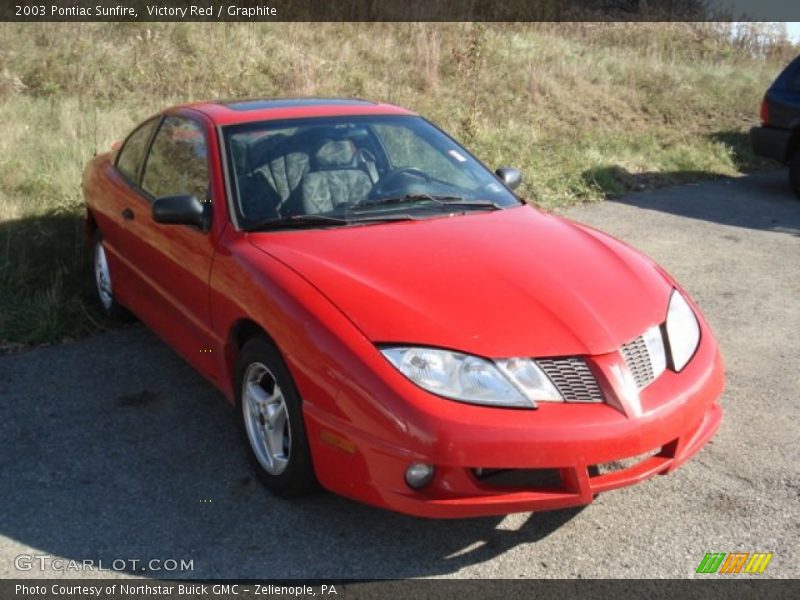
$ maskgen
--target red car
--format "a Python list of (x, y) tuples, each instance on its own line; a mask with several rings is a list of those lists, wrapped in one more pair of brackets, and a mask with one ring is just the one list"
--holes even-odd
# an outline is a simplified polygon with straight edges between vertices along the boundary
[(654, 262), (606, 234), (536, 210), (516, 197), (520, 171), (504, 167), (492, 173), (449, 136), (424, 119), (400, 107), (357, 100), (299, 99), (199, 103), (171, 108), (145, 121), (117, 148), (91, 160), (83, 180), (99, 301), (109, 314), (130, 310), (236, 404), (251, 460), (267, 488), (280, 495), (298, 495), (318, 484), (341, 495), (389, 509), (425, 517), (460, 517), (543, 510), (590, 503), (597, 494), (671, 471), (696, 453), (714, 434), (721, 419), (722, 363), (712, 332), (688, 295)]

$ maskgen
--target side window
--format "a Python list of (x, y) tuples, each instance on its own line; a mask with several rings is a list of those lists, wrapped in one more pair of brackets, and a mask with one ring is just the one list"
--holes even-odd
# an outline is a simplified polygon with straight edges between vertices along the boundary
[(380, 124), (375, 126), (376, 132), (381, 138), (387, 153), (392, 168), (414, 167), (420, 169), (441, 181), (462, 187), (469, 188), (475, 187), (475, 183), (431, 145), (408, 128), (401, 126)]
[(169, 195), (192, 194), (202, 201), (207, 199), (209, 183), (206, 142), (201, 126), (188, 119), (176, 117), (166, 117), (162, 123), (154, 140), (147, 158), (141, 187), (156, 198)]
[(116, 161), (117, 169), (131, 181), (137, 183), (138, 173), (143, 160), (152, 131), (158, 120), (158, 117), (143, 124), (129, 136), (118, 153)]

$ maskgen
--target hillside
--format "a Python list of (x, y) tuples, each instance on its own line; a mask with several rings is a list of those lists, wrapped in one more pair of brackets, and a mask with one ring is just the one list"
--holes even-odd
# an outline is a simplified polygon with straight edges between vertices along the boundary
[(95, 149), (104, 150), (146, 116), (174, 102), (222, 97), (317, 95), (356, 96), (410, 106), (456, 136), (489, 165), (514, 165), (524, 169), (523, 196), (548, 209), (647, 186), (739, 173), (763, 167), (749, 152), (745, 132), (756, 120), (762, 92), (797, 49), (755, 27), (734, 36), (727, 25), (666, 23), (658, 24), (272, 24), (140, 24), (0, 23), (0, 233), (0, 344), (8, 350), (20, 344), (56, 341), (108, 326), (95, 309), (87, 283), (90, 279), (81, 242), (80, 173)]

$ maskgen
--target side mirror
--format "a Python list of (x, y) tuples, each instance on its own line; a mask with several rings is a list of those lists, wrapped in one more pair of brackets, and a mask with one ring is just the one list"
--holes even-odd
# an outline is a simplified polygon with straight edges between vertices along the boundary
[(519, 169), (511, 167), (500, 167), (494, 172), (510, 190), (515, 190), (522, 183), (522, 175)]
[(210, 220), (210, 205), (201, 203), (194, 195), (176, 195), (157, 198), (152, 205), (152, 217), (155, 222), (163, 224), (179, 224), (193, 226), (205, 231), (209, 230)]

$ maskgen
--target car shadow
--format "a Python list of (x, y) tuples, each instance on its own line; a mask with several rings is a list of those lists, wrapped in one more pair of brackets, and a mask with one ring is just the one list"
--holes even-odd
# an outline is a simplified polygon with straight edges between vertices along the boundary
[[(720, 224), (765, 231), (772, 231), (800, 235), (800, 204), (789, 187), (785, 170), (780, 170), (750, 174), (739, 177), (715, 177), (698, 172), (670, 174), (658, 173), (631, 173), (619, 166), (610, 166), (584, 173), (585, 180), (597, 182), (605, 181), (605, 189), (613, 189), (612, 180), (618, 182), (619, 189), (642, 190), (635, 193), (620, 194), (608, 193), (606, 201)], [(679, 187), (659, 188), (657, 183), (662, 178), (688, 181)]]
[[(725, 178), (711, 171), (692, 169), (683, 169), (679, 171), (655, 171), (631, 172), (619, 165), (608, 164), (585, 170), (582, 174), (582, 178), (587, 185), (602, 192), (605, 197), (612, 197), (635, 191)], [(729, 157), (737, 171), (743, 174), (763, 173), (781, 167), (776, 161), (758, 156), (752, 151), (748, 132), (733, 130), (723, 130), (704, 135), (708, 141), (724, 147), (724, 151)]]
[(660, 188), (716, 178), (715, 174), (704, 171), (688, 170), (673, 172), (646, 171), (642, 172), (632, 172), (619, 165), (604, 165), (585, 170), (581, 176), (586, 185), (601, 192), (606, 199), (620, 196), (627, 193)]
[(0, 354), (21, 349), (25, 346), (70, 339), (114, 326), (91, 300), (93, 295), (91, 260), (85, 245), (83, 212), (74, 208), (51, 209), (43, 213), (0, 220)]
[[(520, 546), (535, 544), (573, 519), (581, 509), (493, 518), (441, 521), (419, 519), (364, 506), (322, 491), (290, 502), (272, 497), (253, 477), (240, 440), (234, 412), (221, 395), (141, 326), (133, 326), (84, 339), (71, 345), (0, 357), (0, 534), (14, 541), (1, 546), (8, 566), (18, 554), (45, 555), (78, 561), (102, 561), (103, 567), (156, 578), (398, 578), (454, 574), (465, 567), (493, 559)], [(6, 566), (5, 577), (59, 575), (34, 565), (28, 572)], [(191, 561), (192, 569), (166, 570), (171, 561)], [(528, 559), (538, 557), (528, 548)]]
[(755, 155), (750, 141), (749, 132), (738, 130), (723, 130), (710, 133), (705, 136), (709, 141), (723, 145), (738, 171), (744, 174), (756, 173), (777, 168), (780, 164), (774, 160)]

